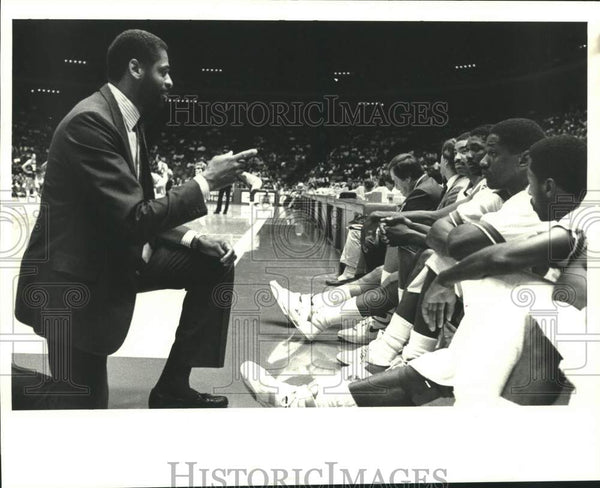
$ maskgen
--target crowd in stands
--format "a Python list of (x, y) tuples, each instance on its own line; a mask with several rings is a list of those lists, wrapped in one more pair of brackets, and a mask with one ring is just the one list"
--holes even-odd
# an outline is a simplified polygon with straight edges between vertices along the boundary
[[(552, 136), (532, 119), (515, 118), (473, 128), (446, 140), (440, 148), (441, 185), (427, 171), (429, 167), (411, 152), (390, 155), (382, 170), (388, 173), (405, 198), (395, 211), (370, 213), (361, 223), (350, 225), (341, 259), (345, 271), (321, 290), (288, 290), (274, 280), (269, 284), (280, 309), (306, 342), (327, 340), (332, 329), (347, 346), (335, 357), (342, 367), (339, 372), (315, 377), (312, 382), (283, 381), (252, 360), (241, 364), (242, 379), (261, 404), (276, 407), (419, 406), (447, 396), (460, 406), (587, 404), (595, 391), (576, 367), (561, 368), (563, 358), (568, 365), (579, 365), (586, 352), (557, 341), (556, 328), (567, 334), (585, 332), (587, 299), (586, 221), (598, 209), (582, 203), (587, 191), (587, 147), (581, 130), (565, 136), (578, 116), (551, 118)], [(555, 311), (555, 327), (537, 310)]]
[[(180, 125), (166, 128), (149, 141), (153, 171), (157, 170), (159, 163), (167, 164), (172, 174), (170, 186), (180, 184), (189, 179), (215, 155), (231, 150), (236, 151), (255, 146), (260, 152), (250, 163), (250, 171), (263, 179), (264, 188), (291, 189), (299, 182), (305, 182), (309, 188), (355, 189), (364, 185), (364, 180), (373, 181), (377, 186), (383, 174), (381, 169), (389, 158), (391, 152), (400, 145), (410, 145), (410, 132), (395, 128), (363, 130), (356, 128), (328, 132), (325, 142), (314, 134), (317, 129), (279, 128), (191, 127)], [(13, 141), (12, 154), (13, 196), (22, 197), (26, 196), (27, 177), (21, 166), (35, 153), (40, 167), (46, 160), (54, 126), (53, 119), (42, 116), (38, 110), (33, 109), (29, 111), (16, 111), (13, 120)], [(540, 123), (549, 135), (567, 133), (580, 137), (586, 138), (586, 111), (576, 111), (547, 118)], [(438, 151), (430, 147), (415, 148), (413, 153), (437, 181), (441, 181)]]
[(556, 135), (569, 134), (581, 138), (587, 138), (587, 111), (583, 110), (579, 110), (577, 111), (570, 112), (563, 114), (557, 115), (544, 119), (541, 124), (545, 131), (546, 135), (551, 136)]

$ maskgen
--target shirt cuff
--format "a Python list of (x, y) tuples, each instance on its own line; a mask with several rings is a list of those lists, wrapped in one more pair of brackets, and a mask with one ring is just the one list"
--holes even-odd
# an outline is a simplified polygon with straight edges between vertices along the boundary
[(181, 244), (186, 247), (191, 248), (191, 244), (194, 238), (197, 234), (196, 232), (192, 230), (188, 230), (183, 236), (181, 240)]
[(204, 199), (205, 203), (209, 202), (210, 196), (210, 189), (208, 184), (205, 178), (200, 174), (194, 177), (194, 182), (195, 180), (198, 184), (202, 192)]

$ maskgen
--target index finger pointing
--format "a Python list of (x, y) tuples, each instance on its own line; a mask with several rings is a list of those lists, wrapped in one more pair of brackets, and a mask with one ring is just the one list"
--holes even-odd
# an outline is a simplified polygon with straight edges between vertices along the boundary
[(258, 153), (257, 149), (253, 148), (253, 149), (246, 150), (236, 154), (232, 155), (231, 158), (232, 159), (236, 160), (243, 159), (254, 156)]

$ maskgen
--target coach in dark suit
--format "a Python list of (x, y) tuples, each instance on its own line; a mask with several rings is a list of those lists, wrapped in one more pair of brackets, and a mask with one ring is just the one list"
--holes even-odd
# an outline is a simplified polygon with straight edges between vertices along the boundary
[(228, 398), (196, 392), (188, 386), (191, 367), (223, 367), (232, 291), (234, 252), (229, 243), (197, 235), (181, 225), (207, 214), (205, 202), (209, 192), (231, 184), (244, 168), (236, 159), (256, 153), (251, 150), (236, 156), (230, 154), (213, 157), (203, 175), (170, 190), (166, 196), (155, 199), (142, 122), (164, 103), (171, 84), (166, 43), (146, 31), (130, 30), (118, 35), (107, 52), (108, 84), (75, 106), (57, 127), (50, 146), (45, 185), (38, 219), (22, 262), (16, 298), (16, 317), (47, 339), (52, 382), (40, 388), (46, 393), (37, 399), (42, 408), (106, 408), (108, 403), (107, 357), (121, 346), (128, 332), (138, 292), (166, 288), (187, 289), (175, 340), (161, 376), (150, 395), (149, 407), (226, 407)]

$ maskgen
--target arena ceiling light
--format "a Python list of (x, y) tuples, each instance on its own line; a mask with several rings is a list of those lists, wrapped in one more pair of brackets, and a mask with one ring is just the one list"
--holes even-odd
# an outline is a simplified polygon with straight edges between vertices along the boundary
[(30, 92), (33, 93), (43, 93), (56, 94), (60, 94), (60, 90), (56, 89), (38, 88), (36, 89), (31, 89)]
[(456, 65), (453, 67), (457, 70), (462, 69), (472, 69), (476, 67), (476, 64), (474, 63), (470, 64), (458, 65)]
[(209, 72), (222, 73), (223, 71), (223, 69), (221, 68), (201, 68), (201, 72)]
[(347, 71), (337, 71), (332, 73), (334, 74), (332, 75), (337, 76), (350, 76), (351, 74), (351, 72)]
[(87, 64), (87, 61), (83, 60), (75, 59), (64, 59), (64, 63), (71, 64)]

